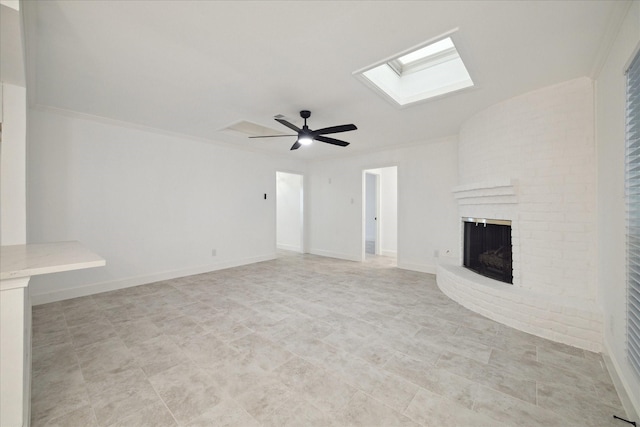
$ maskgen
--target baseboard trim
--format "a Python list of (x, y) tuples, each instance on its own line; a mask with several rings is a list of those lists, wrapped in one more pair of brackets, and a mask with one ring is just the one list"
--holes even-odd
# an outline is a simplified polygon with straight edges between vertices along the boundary
[(427, 265), (415, 264), (399, 262), (397, 264), (397, 268), (413, 271), (431, 274), (436, 274), (437, 270), (437, 266), (433, 265)]
[(356, 256), (329, 251), (317, 249), (310, 249), (309, 253), (315, 255), (327, 257), (358, 262), (362, 262), (361, 258)]
[(30, 294), (32, 305), (38, 305), (101, 293), (155, 282), (204, 273), (266, 261), (272, 260), (276, 258), (275, 254), (266, 255), (235, 260), (189, 268), (162, 272), (148, 275), (136, 276), (122, 279), (91, 284), (79, 287), (63, 289), (57, 290), (53, 292), (37, 294)]
[(302, 249), (298, 246), (285, 244), (277, 244), (277, 249), (285, 250), (290, 251), (301, 253), (302, 253)]
[[(603, 357), (607, 369), (623, 406), (626, 412), (626, 417), (634, 421), (640, 419), (640, 406), (636, 406), (633, 399), (630, 396), (629, 390), (631, 389), (629, 385), (625, 380), (625, 376), (621, 374), (621, 369), (616, 360), (609, 355), (613, 353), (607, 339), (605, 337), (604, 342), (604, 350)], [(640, 405), (640, 400), (638, 400), (638, 405)]]
[(382, 256), (395, 257), (397, 257), (397, 251), (392, 251), (382, 250), (381, 253)]

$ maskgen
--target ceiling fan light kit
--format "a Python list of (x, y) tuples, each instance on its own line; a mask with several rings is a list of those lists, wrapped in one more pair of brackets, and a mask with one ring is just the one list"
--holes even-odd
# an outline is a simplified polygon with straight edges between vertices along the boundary
[[(296, 132), (297, 134), (297, 139), (290, 149), (291, 150), (295, 150), (304, 145), (309, 145), (314, 141), (318, 141), (344, 147), (349, 146), (348, 142), (325, 136), (324, 135), (356, 130), (358, 128), (353, 124), (340, 125), (314, 130), (308, 129), (307, 120), (311, 115), (311, 111), (307, 110), (300, 111), (300, 115), (304, 120), (304, 124), (302, 128), (300, 128), (277, 115), (274, 119), (278, 122)], [(265, 135), (263, 136), (253, 136), (249, 138), (285, 137), (286, 136), (296, 136), (296, 135)]]
[(309, 137), (311, 136), (306, 136), (299, 137), (298, 142), (300, 142), (301, 145), (309, 145), (313, 142), (313, 138)]

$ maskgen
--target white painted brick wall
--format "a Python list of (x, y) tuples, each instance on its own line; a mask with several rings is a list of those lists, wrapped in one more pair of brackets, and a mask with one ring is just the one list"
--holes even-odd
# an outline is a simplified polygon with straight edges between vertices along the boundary
[(596, 250), (596, 158), (594, 138), (594, 96), (592, 80), (580, 78), (517, 97), (484, 110), (465, 123), (459, 135), (459, 182), (454, 193), (458, 197), (465, 188), (481, 188), (483, 183), (515, 182), (515, 194), (503, 203), (497, 198), (459, 198), (459, 216), (512, 220), (513, 286), (483, 278), (461, 267), (443, 266), (438, 269), (438, 284), (445, 293), (467, 307), (493, 319), (533, 334), (594, 351), (602, 350), (602, 314), (595, 304)]
[(596, 164), (594, 139), (593, 88), (591, 79), (581, 78), (523, 95), (486, 109), (469, 120), (461, 129), (459, 141), (459, 185), (472, 185), (479, 182), (514, 179), (518, 182), (518, 203), (514, 206), (479, 205), (474, 207), (461, 206), (461, 216), (474, 216), (513, 220), (518, 239), (514, 239), (514, 255), (519, 271), (514, 271), (514, 285), (540, 292), (595, 301), (595, 242)]
[(461, 266), (439, 265), (437, 273), (437, 282), (440, 289), (447, 295), (464, 306), (487, 317), (523, 331), (556, 341), (597, 352), (602, 352), (602, 337), (603, 325), (601, 313), (595, 304), (584, 302), (582, 307), (572, 307), (576, 302), (575, 298), (557, 297), (551, 300), (547, 295), (519, 287), (506, 288), (499, 282), (479, 276)]

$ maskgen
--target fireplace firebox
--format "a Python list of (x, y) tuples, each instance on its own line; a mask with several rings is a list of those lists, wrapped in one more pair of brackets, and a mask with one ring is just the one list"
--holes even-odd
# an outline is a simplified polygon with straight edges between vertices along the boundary
[(511, 221), (471, 218), (463, 218), (464, 228), (463, 264), (467, 268), (481, 275), (510, 284), (513, 284), (512, 255), (511, 230)]

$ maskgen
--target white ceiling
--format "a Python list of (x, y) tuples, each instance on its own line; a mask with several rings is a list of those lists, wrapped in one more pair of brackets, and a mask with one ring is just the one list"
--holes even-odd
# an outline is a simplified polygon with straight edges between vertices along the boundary
[[(418, 143), (457, 133), (461, 124), (475, 113), (502, 100), (539, 88), (582, 76), (594, 76), (628, 2), (607, 1), (353, 1), (277, 1), (55, 1), (23, 2), (27, 32), (28, 83), (32, 103), (128, 122), (213, 141), (309, 159), (331, 157), (401, 145)], [(474, 89), (403, 109), (395, 107), (358, 81), (351, 73), (456, 28), (460, 29), (452, 36), (476, 84)], [(334, 136), (352, 143), (347, 149), (319, 143), (291, 152), (287, 151), (296, 138), (249, 139), (219, 131), (227, 125), (243, 119), (286, 132), (286, 128), (273, 121), (273, 115), (283, 114), (301, 125), (297, 112), (303, 108), (313, 111), (308, 123), (312, 129), (354, 122), (359, 130)]]

